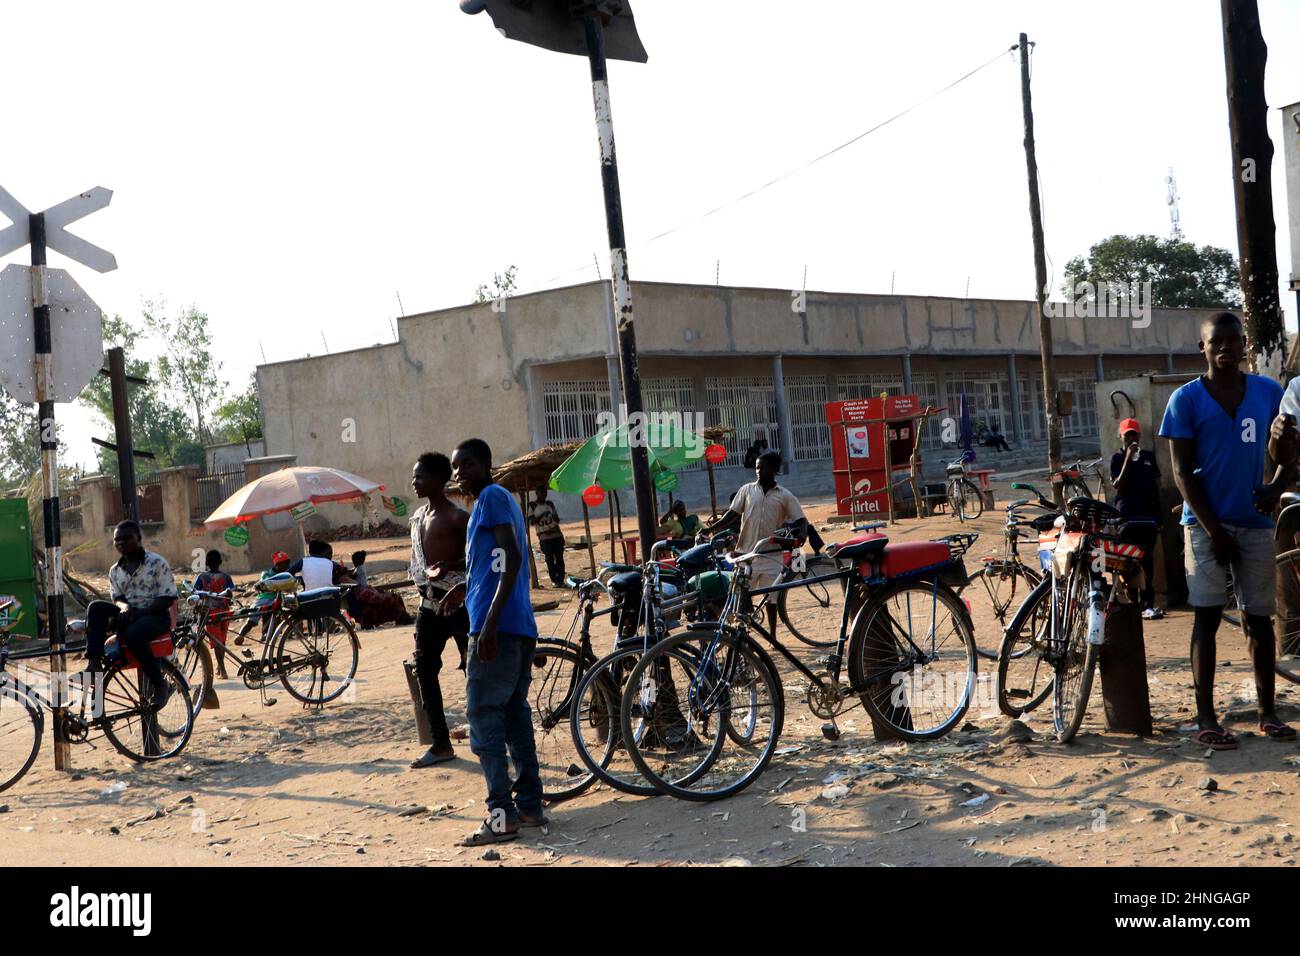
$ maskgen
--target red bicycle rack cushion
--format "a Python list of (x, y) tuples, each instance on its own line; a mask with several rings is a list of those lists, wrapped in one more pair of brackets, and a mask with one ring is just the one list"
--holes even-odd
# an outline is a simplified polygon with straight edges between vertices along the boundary
[(882, 573), (886, 578), (900, 577), (919, 570), (949, 563), (952, 559), (950, 548), (946, 542), (918, 541), (889, 544), (884, 551)]
[[(168, 657), (175, 651), (171, 632), (169, 631), (151, 641), (151, 649), (155, 658), (163, 658)], [(118, 638), (114, 635), (105, 642), (105, 655), (110, 658), (116, 656)], [(138, 660), (130, 648), (125, 648), (124, 668), (138, 668)]]

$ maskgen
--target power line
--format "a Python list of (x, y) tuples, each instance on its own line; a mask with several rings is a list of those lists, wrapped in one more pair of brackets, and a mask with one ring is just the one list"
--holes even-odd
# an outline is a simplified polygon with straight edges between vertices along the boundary
[[(1004, 57), (1007, 53), (1017, 49), (1017, 45), (1012, 45), (967, 73), (870, 128), (795, 168), (703, 213), (696, 217), (641, 241), (637, 245), (647, 244), (672, 234), (739, 203), (769, 188), (824, 160), (890, 124), (977, 74)], [(553, 282), (585, 269), (585, 265), (558, 274), (531, 288), (528, 292), (537, 291)]]

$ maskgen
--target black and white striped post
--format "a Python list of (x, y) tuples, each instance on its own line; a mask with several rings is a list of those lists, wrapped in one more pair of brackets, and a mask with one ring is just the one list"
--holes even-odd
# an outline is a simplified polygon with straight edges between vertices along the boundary
[[(610, 255), (610, 266), (616, 324), (622, 371), (623, 400), (629, 419), (639, 418), (643, 408), (632, 299), (628, 267), (605, 51), (603, 24), (590, 10), (582, 18), (591, 75), (595, 116), (600, 151), (602, 180)], [(641, 560), (647, 560), (656, 536), (654, 493), (650, 472), (648, 453), (644, 443), (634, 443), (630, 450), (634, 490), (637, 512)]]
[(63, 595), (61, 538), (58, 473), (58, 447), (55, 423), (52, 333), (46, 276), (46, 236), (45, 213), (30, 214), (31, 278), (34, 327), (34, 372), (40, 446), (45, 556), (45, 592), (50, 655), (50, 668), (54, 707), (53, 716), (54, 758), (56, 770), (69, 770), (69, 748), (65, 733), (65, 623)]

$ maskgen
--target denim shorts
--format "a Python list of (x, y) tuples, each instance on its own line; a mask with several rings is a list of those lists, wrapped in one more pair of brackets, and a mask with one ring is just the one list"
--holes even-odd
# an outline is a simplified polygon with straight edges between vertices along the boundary
[[(1275, 566), (1274, 533), (1272, 528), (1253, 528), (1224, 524), (1223, 529), (1238, 543), (1239, 557), (1230, 564), (1237, 605), (1250, 615), (1271, 616), (1275, 610)], [(1210, 535), (1199, 525), (1184, 526), (1185, 568), (1190, 604), (1195, 607), (1223, 606), (1227, 601), (1227, 572), (1230, 566), (1217, 563), (1212, 551)]]

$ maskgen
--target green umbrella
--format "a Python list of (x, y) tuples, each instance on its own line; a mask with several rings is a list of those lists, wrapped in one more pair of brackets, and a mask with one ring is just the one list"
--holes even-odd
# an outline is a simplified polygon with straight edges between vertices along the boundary
[(660, 475), (675, 471), (702, 457), (708, 442), (702, 437), (671, 422), (663, 424), (655, 423), (638, 428), (624, 424), (615, 428), (604, 429), (587, 441), (550, 476), (549, 488), (564, 493), (579, 494), (594, 484), (608, 491), (629, 487), (632, 483), (631, 454), (633, 440), (643, 440), (649, 456), (652, 480), (668, 481)]

